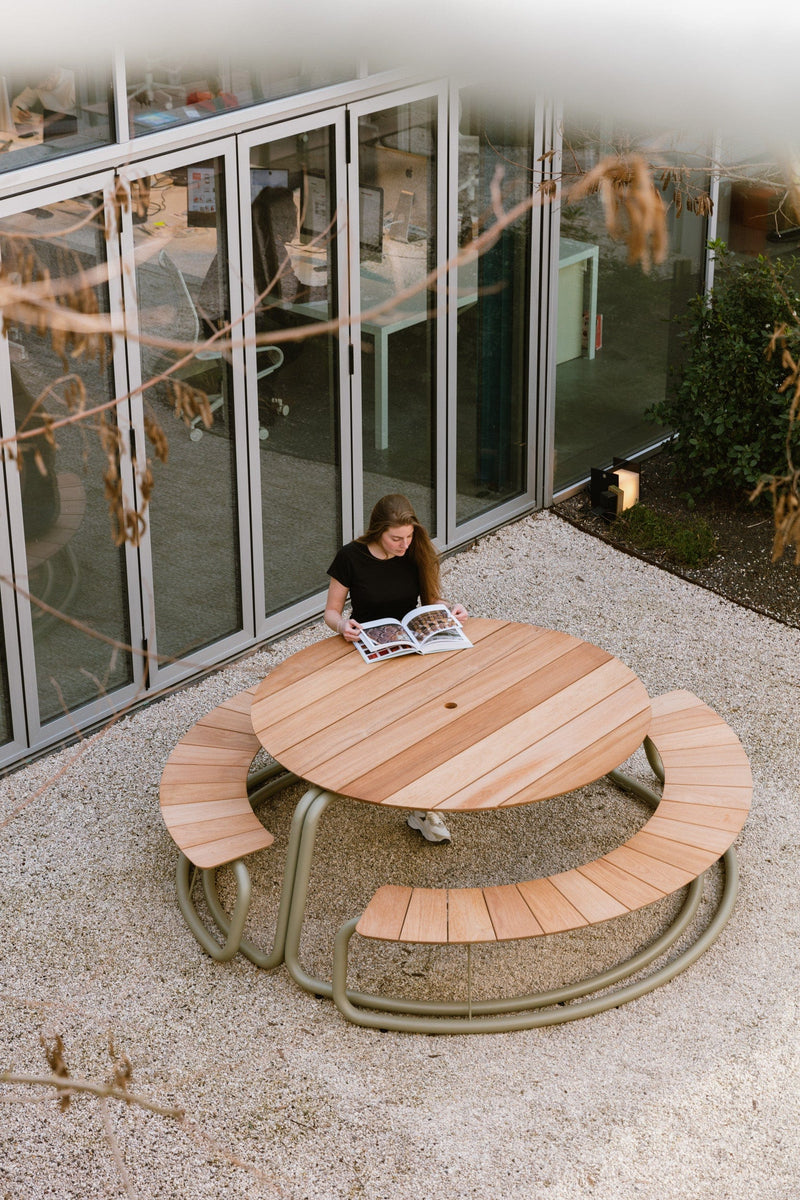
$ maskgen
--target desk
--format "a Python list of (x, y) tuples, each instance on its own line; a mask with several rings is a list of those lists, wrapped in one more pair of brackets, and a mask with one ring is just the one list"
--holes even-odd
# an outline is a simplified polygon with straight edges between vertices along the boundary
[[(589, 359), (594, 359), (596, 351), (599, 250), (598, 245), (561, 237), (559, 244), (558, 340), (557, 351), (557, 363), (582, 356), (584, 341), (584, 319), (587, 327), (586, 354)], [(584, 272), (589, 269), (589, 291), (587, 308), (584, 299)]]
[[(382, 304), (390, 304), (397, 295), (419, 284), (419, 290), (386, 308), (385, 312), (370, 319), (360, 318), (360, 330), (374, 339), (374, 407), (375, 421), (374, 444), (377, 450), (387, 449), (389, 444), (389, 339), (391, 335), (435, 317), (436, 295), (429, 288), (420, 286), (428, 273), (428, 241), (424, 238), (408, 242), (398, 241), (386, 236), (383, 243), (383, 253), (380, 260), (363, 260), (360, 265), (360, 294), (357, 306), (359, 312), (368, 313)], [(293, 269), (302, 283), (311, 286), (327, 285), (327, 250), (314, 250), (288, 243), (286, 249)], [(455, 303), (459, 310), (477, 302), (477, 258), (461, 267), (461, 277)], [(330, 317), (327, 299), (279, 305), (288, 311), (324, 322)]]
[(256, 689), (251, 710), (253, 728), (262, 744), (282, 766), (311, 784), (296, 810), (289, 855), (293, 877), (284, 944), (285, 967), (299, 985), (320, 996), (332, 996), (331, 984), (306, 973), (298, 958), (317, 824), (336, 794), (387, 807), (479, 812), (542, 800), (582, 786), (612, 771), (641, 744), (650, 725), (651, 707), (645, 688), (632, 671), (609, 653), (566, 634), (511, 622), (471, 619), (466, 627), (474, 648), (446, 653), (407, 656), (366, 665), (354, 647), (333, 636), (296, 654), (274, 670)]

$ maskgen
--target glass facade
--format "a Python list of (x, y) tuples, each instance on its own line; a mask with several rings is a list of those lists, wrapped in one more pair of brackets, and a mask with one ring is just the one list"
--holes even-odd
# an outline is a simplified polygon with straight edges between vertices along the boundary
[[(212, 344), (195, 354), (192, 350), (230, 322), (226, 233), (227, 204), (222, 160), (209, 159), (166, 170), (138, 181), (133, 221), (144, 411), (166, 431), (169, 443), (169, 461), (153, 463), (154, 488), (149, 514), (156, 644), (159, 659), (181, 658), (242, 628), (241, 581), (235, 456), (236, 424), (230, 359)], [(196, 406), (208, 407), (206, 419)]]
[(261, 537), (266, 615), (272, 614), (325, 588), (325, 570), (342, 538), (340, 446), (339, 344), (337, 334), (324, 324), (338, 319), (340, 257), (336, 233), (336, 193), (333, 128), (321, 127), (254, 145), (249, 152), (249, 191), (245, 221), (252, 251), (252, 277), (248, 293), (254, 298), (251, 331), (258, 344), (248, 346), (247, 374), (251, 406), (257, 410)]
[(48, 161), (114, 141), (114, 132), (111, 116), (109, 75), (75, 65), (62, 66), (43, 62), (39, 69), (29, 69), (23, 73), (11, 69), (11, 64), (0, 63), (0, 172)]
[[(59, 336), (58, 331), (19, 322), (9, 328), (10, 385), (16, 429), (23, 437), (19, 444), (19, 476), (27, 578), (21, 585), (29, 595), (39, 721), (43, 725), (133, 680), (125, 564), (122, 550), (115, 545), (107, 498), (110, 477), (119, 473), (114, 407), (80, 423), (52, 425), (83, 409), (97, 408), (116, 396), (106, 338)], [(103, 196), (92, 194), (38, 206), (32, 211), (0, 220), (0, 257), (6, 274), (29, 283), (71, 279), (72, 307), (101, 318), (110, 310), (107, 286), (93, 281), (107, 273)]]
[(724, 242), (731, 254), (746, 257), (761, 255), (780, 258), (786, 261), (797, 258), (800, 253), (800, 216), (793, 198), (775, 165), (768, 160), (760, 146), (739, 142), (722, 146), (722, 157), (726, 165), (726, 178), (720, 179), (716, 226), (716, 238)]
[[(680, 344), (673, 318), (685, 311), (687, 300), (702, 289), (705, 256), (706, 218), (691, 211), (691, 197), (708, 188), (708, 157), (695, 147), (639, 137), (626, 130), (567, 122), (563, 137), (564, 185), (569, 185), (608, 155), (639, 153), (656, 168), (656, 179), (666, 179), (673, 167), (679, 169), (677, 182), (670, 177), (663, 195), (667, 209), (668, 251), (665, 260), (645, 270), (629, 261), (627, 244), (609, 233), (599, 192), (561, 210), (559, 253), (554, 485), (555, 491), (586, 478), (592, 466), (605, 467), (615, 457), (630, 457), (669, 433), (647, 418), (647, 409), (663, 396), (680, 361)], [(693, 168), (686, 179), (680, 175), (680, 166)]]
[[(215, 58), (203, 63), (164, 54), (117, 64), (123, 143), (116, 154), (109, 75), (70, 68), (60, 81), (44, 70), (0, 81), (0, 252), (5, 283), (72, 282), (54, 308), (114, 322), (114, 336), (81, 338), (14, 311), (0, 332), (0, 431), (26, 433), (18, 464), (1, 460), (0, 566), (5, 577), (15, 565), (17, 590), (0, 586), (3, 661), (0, 670), (0, 762), (10, 762), (76, 729), (320, 614), (334, 550), (362, 530), (374, 501), (389, 491), (405, 491), (443, 550), (456, 546), (585, 479), (591, 467), (654, 443), (662, 432), (644, 417), (680, 359), (671, 318), (703, 281), (706, 218), (668, 192), (668, 258), (645, 275), (608, 234), (597, 194), (574, 206), (551, 204), (537, 183), (563, 141), (563, 161), (586, 171), (607, 151), (638, 146), (664, 172), (690, 162), (693, 187), (705, 186), (702, 157), (693, 148), (571, 122), (561, 130), (549, 106), (522, 112), (499, 111), (483, 88), (357, 76), (351, 65), (310, 69), (277, 57), (256, 67)], [(722, 187), (718, 236), (752, 236), (752, 202)], [(150, 498), (136, 545), (114, 542), (119, 503)], [(495, 223), (498, 193), (505, 211), (528, 198), (524, 214), (475, 254), (474, 243)], [(760, 246), (793, 244), (795, 216), (787, 210), (785, 223), (758, 230)], [(83, 405), (94, 415), (80, 424), (55, 424)], [(10, 171), (24, 165), (24, 188)]]
[(438, 125), (436, 98), (426, 98), (361, 115), (358, 122), (358, 268), (356, 303), (361, 334), (363, 497), (365, 525), (376, 501), (384, 494), (397, 491), (408, 495), (420, 520), (436, 536), (436, 497), (435, 464), (437, 397), (441, 382), (437, 368), (437, 346), (440, 335), (436, 284), (427, 278), (436, 269), (438, 253), (437, 204)]
[(186, 59), (180, 54), (165, 54), (156, 50), (151, 56), (130, 59), (127, 64), (127, 100), (129, 124), (134, 137), (198, 122), (209, 117), (342, 82), (354, 77), (354, 64), (319, 64), (295, 60), (279, 54), (260, 53), (252, 63), (228, 58)]
[(456, 215), (459, 258), (449, 302), (457, 309), (457, 432), (456, 521), (461, 524), (526, 491), (528, 447), (528, 349), (530, 336), (531, 212), (510, 225), (482, 255), (470, 258), (470, 244), (494, 223), (491, 190), (494, 183), (501, 180), (502, 202), (506, 211), (532, 195), (532, 146), (529, 120), (497, 112), (486, 97), (471, 89), (460, 93), (458, 132), (458, 185)]

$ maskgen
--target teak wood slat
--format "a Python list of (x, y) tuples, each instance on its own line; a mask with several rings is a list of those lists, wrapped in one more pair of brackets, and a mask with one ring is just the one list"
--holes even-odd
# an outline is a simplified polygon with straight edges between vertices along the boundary
[(510, 622), (472, 619), (466, 625), (473, 648), (428, 655), (409, 655), (368, 665), (342, 638), (328, 638), (299, 652), (274, 670), (257, 688), (252, 711), (252, 723), (264, 747), (288, 770), (325, 790), (372, 803), (411, 809), (465, 810), (526, 803), (577, 788), (619, 765), (640, 745), (650, 723), (650, 701), (642, 684), (628, 667), (602, 649), (563, 633)]
[[(438, 908), (429, 889), (403, 889), (403, 903), (417, 914), (414, 922), (396, 920), (392, 911), (396, 889), (381, 887), (367, 906), (355, 929), (363, 936), (390, 941), (417, 941), (451, 943), (503, 941), (565, 931), (602, 922), (651, 904), (690, 883), (726, 852), (745, 822), (752, 792), (752, 779), (747, 757), (735, 734), (718, 715), (690, 693), (681, 690), (652, 702), (652, 718), (648, 736), (660, 756), (664, 772), (663, 797), (652, 817), (627, 843), (580, 867), (548, 877), (478, 889), (464, 889), (465, 901), (456, 900), (461, 889), (441, 890)], [(679, 739), (683, 721), (692, 743), (688, 753)], [(703, 760), (697, 731), (703, 730), (710, 761)], [(430, 924), (424, 923), (425, 912), (436, 913)], [(674, 772), (681, 774), (681, 784), (673, 785)], [(491, 933), (486, 923), (486, 912), (491, 917)], [(416, 901), (417, 892), (424, 893), (424, 901)]]
[(178, 743), (165, 765), (160, 786), (161, 813), (166, 826), (177, 846), (191, 863), (202, 869), (211, 869), (266, 848), (273, 844), (273, 836), (261, 823), (253, 811), (248, 798), (247, 781), (252, 761), (261, 746), (252, 728), (250, 713), (253, 692), (251, 688), (219, 706), (199, 720)]

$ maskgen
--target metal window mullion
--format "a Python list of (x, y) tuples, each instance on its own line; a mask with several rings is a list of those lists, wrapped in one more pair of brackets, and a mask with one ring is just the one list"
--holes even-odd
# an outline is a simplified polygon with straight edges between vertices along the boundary
[[(140, 348), (138, 340), (140, 329), (137, 297), (132, 213), (130, 207), (123, 213), (120, 234), (121, 258), (121, 298), (125, 314), (127, 336), (124, 347), (128, 389), (127, 412), (128, 434), (143, 451), (146, 444), (143, 416), (142, 375)], [(147, 687), (151, 686), (149, 656), (157, 654), (157, 643), (155, 627), (155, 603), (149, 519), (136, 549), (136, 566), (135, 575), (138, 585), (138, 597), (132, 606), (137, 612), (132, 618), (132, 628), (137, 630), (139, 645), (134, 648), (138, 651), (142, 672), (147, 671)], [(130, 470), (123, 478), (126, 499), (138, 508), (141, 500), (133, 468), (130, 463)], [(123, 179), (121, 185), (126, 187), (128, 181)]]
[(458, 190), (460, 145), (459, 132), (459, 104), (460, 84), (453, 82), (450, 87), (448, 121), (448, 139), (447, 162), (448, 166), (447, 215), (447, 260), (452, 263), (446, 278), (447, 295), (446, 338), (447, 364), (446, 389), (447, 404), (446, 413), (446, 448), (445, 455), (446, 475), (445, 496), (446, 504), (445, 543), (449, 546), (457, 540), (458, 410), (458, 307), (459, 267), (454, 261), (459, 253)]
[[(18, 484), (16, 491), (16, 502), (11, 503), (9, 478), (18, 475), (16, 463), (6, 460), (5, 454), (0, 454), (0, 511), (5, 514), (0, 520), (0, 625), (6, 657), (6, 670), (11, 721), (11, 739), (0, 746), (0, 763), (16, 756), (29, 742), (28, 736), (18, 618), (18, 598), (13, 584), (14, 576), (11, 543), (14, 526), (21, 526), (22, 518)], [(0, 380), (9, 385), (0, 387), (0, 438), (14, 435), (14, 416), (10, 380), (10, 361), (7, 337), (0, 334)]]
[(448, 180), (450, 175), (448, 109), (448, 88), (441, 86), (437, 93), (436, 162), (436, 264), (438, 273), (436, 283), (436, 313), (434, 330), (436, 351), (435, 394), (434, 484), (435, 488), (436, 540), (442, 549), (448, 544), (448, 450), (449, 444), (448, 421), (448, 351), (450, 343), (447, 311), (448, 283), (446, 264), (450, 256), (448, 234), (451, 225)]
[[(251, 640), (255, 635), (260, 611), (256, 606), (254, 593), (253, 530), (253, 514), (251, 502), (251, 460), (248, 450), (248, 438), (238, 432), (247, 428), (247, 401), (245, 384), (244, 317), (242, 288), (237, 277), (242, 257), (240, 239), (240, 184), (237, 168), (237, 146), (232, 142), (223, 155), (226, 224), (228, 289), (231, 350), (231, 374), (233, 398), (236, 484), (236, 499), (239, 533), (239, 554), (242, 606), (241, 618), (243, 632)], [(256, 403), (255, 422), (257, 436), (258, 420)], [(249, 185), (243, 194), (249, 197)]]
[(351, 108), (347, 112), (349, 156), (346, 168), (348, 204), (347, 209), (347, 252), (349, 309), (349, 335), (348, 340), (349, 370), (351, 471), (350, 490), (351, 527), (343, 530), (344, 539), (349, 540), (362, 532), (364, 505), (363, 470), (363, 409), (361, 341), (362, 337), (360, 316), (362, 309), (360, 263), (359, 151), (359, 120), (363, 110)]
[[(123, 502), (126, 507), (136, 507), (138, 499), (133, 461), (133, 408), (129, 396), (130, 386), (125, 337), (120, 333), (113, 333), (111, 339), (111, 358), (115, 396), (119, 398), (114, 410), (114, 415), (122, 440), (119, 468)], [(143, 619), (141, 603), (141, 568), (138, 548), (127, 541), (124, 546), (126, 595), (131, 644), (133, 686), (137, 691), (143, 686), (145, 678), (145, 663), (139, 650), (143, 642)], [(118, 210), (114, 196), (117, 182), (116, 178), (105, 188), (109, 309), (111, 313), (124, 313), (122, 235)], [(144, 434), (142, 429), (137, 444), (140, 454), (145, 454)]]
[(352, 303), (350, 258), (350, 208), (348, 204), (348, 175), (347, 146), (353, 142), (348, 139), (348, 114), (345, 108), (336, 110), (333, 128), (333, 175), (335, 182), (335, 212), (336, 264), (338, 335), (339, 425), (340, 473), (341, 486), (340, 535), (342, 543), (353, 537), (356, 510), (354, 506), (354, 478), (361, 479), (361, 439), (356, 437), (356, 430), (360, 431), (360, 418), (357, 422), (354, 415), (355, 399), (350, 363), (358, 358), (350, 320)]
[[(539, 100), (536, 107), (535, 146), (541, 146), (541, 153), (554, 152), (552, 159), (545, 159), (550, 178), (555, 179), (557, 190), (551, 201), (542, 206), (540, 220), (534, 224), (539, 233), (539, 245), (532, 261), (531, 352), (530, 368), (531, 394), (529, 398), (531, 426), (536, 432), (529, 458), (531, 469), (536, 471), (536, 504), (547, 508), (552, 503), (555, 456), (556, 353), (558, 319), (559, 251), (562, 186), (562, 132), (563, 114), (560, 106), (552, 102)], [(533, 295), (533, 288), (538, 288), (538, 298)]]

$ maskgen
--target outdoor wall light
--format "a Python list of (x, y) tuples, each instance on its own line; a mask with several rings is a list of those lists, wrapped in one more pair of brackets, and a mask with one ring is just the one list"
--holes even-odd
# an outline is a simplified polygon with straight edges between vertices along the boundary
[(639, 498), (639, 466), (622, 459), (615, 458), (611, 470), (592, 468), (590, 476), (590, 501), (592, 512), (610, 523), (621, 512), (637, 503)]
[(622, 496), (620, 508), (623, 511), (633, 506), (639, 499), (639, 467), (627, 463), (623, 466), (615, 464), (614, 471), (618, 478), (618, 486), (622, 492)]

